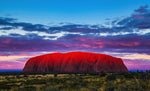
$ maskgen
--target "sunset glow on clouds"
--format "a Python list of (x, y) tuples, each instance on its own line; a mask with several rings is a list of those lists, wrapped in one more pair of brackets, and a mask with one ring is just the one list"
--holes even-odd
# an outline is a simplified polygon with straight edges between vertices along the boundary
[(9, 61), (14, 60), (24, 58), (29, 58), (34, 56), (0, 56), (0, 61), (7, 61), (11, 60)]
[(142, 54), (134, 54), (130, 55), (125, 55), (124, 57), (120, 57), (124, 59), (129, 59), (133, 60), (137, 59), (146, 60), (150, 60), (150, 55)]
[(135, 10), (133, 14), (127, 17), (123, 18), (119, 20), (114, 20), (110, 21), (111, 26), (104, 25), (97, 24), (99, 25), (77, 24), (66, 24), (58, 26), (51, 26), (39, 24), (35, 24), (24, 22), (20, 22), (20, 21), (13, 18), (0, 17), (0, 69), (22, 69), (24, 65), (25, 62), (30, 58), (34, 56), (40, 55), (48, 53), (59, 52), (82, 51), (101, 53), (102, 53), (122, 58), (127, 66), (130, 70), (142, 69), (143, 70), (150, 69), (150, 15), (150, 10), (148, 7), (142, 8), (144, 7), (140, 7), (140, 8)]

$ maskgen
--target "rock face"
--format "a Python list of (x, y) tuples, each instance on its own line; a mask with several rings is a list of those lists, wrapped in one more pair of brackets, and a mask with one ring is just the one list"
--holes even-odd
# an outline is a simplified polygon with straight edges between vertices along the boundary
[(29, 59), (25, 65), (23, 72), (128, 72), (128, 70), (124, 64), (121, 58), (118, 58), (103, 54), (94, 53), (82, 52), (70, 52), (68, 53), (55, 53), (47, 54), (35, 57)]

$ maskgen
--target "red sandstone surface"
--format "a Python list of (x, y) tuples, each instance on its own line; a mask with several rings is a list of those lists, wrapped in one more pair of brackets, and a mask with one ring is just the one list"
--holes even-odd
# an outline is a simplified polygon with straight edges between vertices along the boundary
[(128, 70), (124, 64), (121, 58), (118, 58), (103, 54), (94, 53), (82, 52), (70, 52), (68, 53), (55, 53), (47, 54), (35, 57), (29, 59), (25, 65), (23, 72), (128, 72)]

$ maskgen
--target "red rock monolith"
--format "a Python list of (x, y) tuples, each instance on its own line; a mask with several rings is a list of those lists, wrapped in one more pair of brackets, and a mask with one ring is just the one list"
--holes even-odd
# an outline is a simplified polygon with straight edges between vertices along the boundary
[(70, 52), (68, 53), (55, 53), (47, 54), (35, 57), (29, 59), (25, 65), (23, 72), (128, 72), (128, 70), (124, 64), (121, 58), (118, 58), (103, 54), (94, 53), (84, 52)]

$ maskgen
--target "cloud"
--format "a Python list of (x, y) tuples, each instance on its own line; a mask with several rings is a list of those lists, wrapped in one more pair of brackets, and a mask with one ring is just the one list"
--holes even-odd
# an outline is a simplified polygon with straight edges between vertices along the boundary
[[(96, 35), (103, 36), (121, 36), (128, 35), (132, 34), (141, 35), (149, 34), (150, 33), (150, 29), (132, 29), (132, 32), (122, 32), (124, 31), (119, 32), (109, 33), (110, 32), (100, 33), (96, 33)], [(95, 33), (90, 33), (93, 34)]]
[[(31, 31), (26, 31), (24, 30), (20, 27), (16, 28), (18, 29), (10, 29), (9, 31), (1, 30), (0, 32), (0, 36), (3, 36), (16, 37), (28, 36), (28, 39), (30, 37), (34, 38), (32, 37), (37, 37), (35, 38), (40, 37), (41, 37), (46, 40), (57, 40), (59, 38), (68, 34), (72, 34), (85, 35), (80, 33), (75, 33), (71, 32), (71, 33), (64, 31), (63, 31), (56, 33), (49, 33), (37, 31), (33, 31), (29, 32)], [(31, 35), (33, 36), (30, 36)]]
[(134, 10), (136, 11), (134, 12), (145, 13), (149, 10), (147, 10), (148, 8), (147, 4), (146, 6), (142, 6), (138, 9)]
[(119, 22), (118, 21), (118, 25), (124, 25), (126, 27), (133, 28), (137, 28), (141, 29), (150, 28), (150, 8), (149, 10), (148, 6), (144, 6), (142, 7), (138, 8), (140, 9), (135, 10), (135, 11), (131, 16), (126, 18)]
[(22, 56), (18, 55), (20, 56), (16, 55), (18, 56), (0, 56), (0, 61), (4, 61), (13, 60), (25, 58), (29, 58), (34, 56)]
[[(110, 20), (109, 23), (93, 25), (79, 24), (68, 23), (55, 26), (49, 25), (51, 26), (40, 24), (34, 24), (25, 22), (21, 22), (14, 18), (0, 17), (0, 55), (4, 57), (9, 56), (7, 59), (12, 58), (17, 55), (21, 57), (28, 56), (33, 56), (51, 52), (59, 52), (78, 51), (82, 51), (95, 52), (107, 54), (107, 53), (114, 56), (121, 57), (126, 60), (138, 60), (140, 59), (149, 60), (150, 50), (150, 42), (149, 44), (150, 38), (150, 10), (148, 6), (144, 6), (137, 9), (130, 16), (126, 17), (119, 18), (115, 20)], [(15, 61), (15, 59), (11, 59), (11, 61)], [(112, 54), (114, 53), (119, 53), (117, 54)], [(18, 59), (20, 58), (16, 58), (16, 60)], [(129, 65), (129, 61), (128, 64), (126, 65)]]
[(124, 60), (124, 64), (126, 65), (129, 70), (150, 70), (150, 66), (148, 65), (150, 65), (150, 61), (148, 60)]
[(5, 61), (1, 62), (0, 60), (0, 69), (23, 69), (23, 68), (25, 64), (25, 62), (21, 62), (11, 61)]
[(144, 54), (134, 54), (130, 55), (126, 55), (123, 57), (120, 58), (133, 60), (137, 59), (141, 59), (144, 60), (142, 59), (149, 60), (150, 60), (150, 55)]

